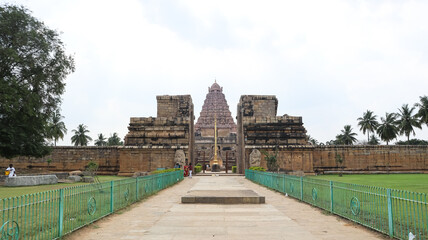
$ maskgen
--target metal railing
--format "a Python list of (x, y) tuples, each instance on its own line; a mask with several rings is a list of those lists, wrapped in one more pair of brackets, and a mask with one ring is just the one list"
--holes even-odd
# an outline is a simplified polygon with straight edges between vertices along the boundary
[(147, 176), (94, 184), (78, 186), (8, 198), (0, 199), (0, 239), (56, 239), (127, 206), (174, 184), (183, 180), (183, 171), (170, 172)]
[(416, 239), (428, 239), (428, 217), (427, 194), (399, 190), (329, 181), (311, 178), (291, 176), (289, 175), (256, 171), (246, 169), (245, 174), (247, 179), (298, 199), (302, 201), (348, 219), (398, 239), (411, 239), (410, 235)]

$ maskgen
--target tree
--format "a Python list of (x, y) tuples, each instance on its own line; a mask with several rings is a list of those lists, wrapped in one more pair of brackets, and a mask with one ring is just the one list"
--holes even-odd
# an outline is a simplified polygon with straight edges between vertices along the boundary
[(368, 142), (369, 145), (379, 145), (380, 143), (378, 138), (373, 134), (372, 136), (371, 134), (370, 140)]
[(261, 151), (265, 156), (265, 158), (267, 162), (267, 167), (269, 171), (278, 171), (279, 167), (277, 162), (278, 148), (278, 147), (275, 148), (275, 152), (274, 154), (270, 154), (269, 152), (263, 150)]
[(79, 124), (77, 130), (72, 130), (75, 134), (71, 139), (72, 143), (76, 146), (87, 146), (90, 140), (91, 141), (93, 139), (85, 134), (90, 132), (87, 130), (87, 126), (83, 125), (85, 124)]
[(65, 54), (64, 46), (57, 32), (46, 27), (44, 23), (31, 16), (29, 11), (24, 6), (0, 5), (0, 155), (9, 158), (19, 155), (41, 157), (49, 153), (51, 149), (46, 139), (48, 135), (47, 130), (48, 122), (53, 113), (58, 110), (65, 87), (64, 81), (67, 75), (74, 71), (74, 61), (72, 57)]
[(64, 134), (68, 133), (67, 132), (67, 128), (65, 126), (64, 122), (61, 121), (62, 117), (63, 118), (60, 114), (58, 109), (57, 111), (53, 113), (51, 118), (48, 124), (48, 128), (47, 133), (48, 131), (48, 139), (52, 139), (54, 140), (54, 144), (56, 147), (56, 143), (59, 138), (62, 139), (64, 138)]
[(123, 143), (119, 137), (118, 137), (117, 133), (113, 133), (113, 135), (108, 138), (107, 142), (107, 146), (114, 146), (123, 145)]
[(97, 146), (106, 146), (107, 144), (106, 140), (105, 142), (106, 139), (101, 132), (98, 136), (98, 139), (96, 139), (94, 144)]
[(396, 142), (396, 145), (428, 145), (428, 141), (419, 139), (412, 139), (409, 141), (400, 141)]
[(415, 116), (419, 118), (420, 125), (425, 124), (428, 126), (428, 97), (426, 96), (423, 97), (420, 97), (420, 103), (416, 103), (414, 107), (418, 107), (418, 111)]
[(359, 121), (358, 124), (360, 127), (360, 129), (363, 133), (364, 135), (367, 131), (368, 137), (367, 141), (369, 142), (370, 140), (370, 132), (374, 132), (376, 130), (378, 123), (376, 119), (378, 117), (375, 115), (373, 115), (373, 112), (369, 110), (368, 110), (362, 115), (364, 116), (357, 119)]
[(381, 139), (387, 143), (388, 146), (389, 142), (397, 137), (399, 130), (397, 126), (396, 125), (396, 114), (392, 113), (385, 113), (385, 118), (381, 117), (381, 122), (378, 127), (377, 129), (377, 133)]
[(308, 141), (309, 143), (315, 146), (319, 145), (319, 142), (315, 139), (313, 138), (309, 135), (307, 135)]
[(409, 142), (410, 135), (412, 132), (414, 137), (415, 135), (414, 126), (421, 129), (421, 125), (416, 116), (412, 114), (415, 109), (415, 107), (409, 108), (408, 104), (404, 104), (399, 111), (398, 116), (399, 118), (397, 122), (398, 126), (399, 132), (402, 136), (404, 134)]
[(357, 134), (353, 132), (352, 133), (352, 129), (351, 125), (345, 125), (343, 130), (341, 130), (341, 135), (340, 133), (337, 137), (336, 135), (336, 140), (339, 144), (352, 145), (353, 145), (353, 143), (357, 141), (356, 137), (355, 137)]

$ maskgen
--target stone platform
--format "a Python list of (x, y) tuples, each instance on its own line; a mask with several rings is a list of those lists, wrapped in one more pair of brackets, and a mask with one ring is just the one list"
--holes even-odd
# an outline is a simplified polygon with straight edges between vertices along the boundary
[(194, 190), (196, 191), (191, 191), (186, 195), (181, 198), (181, 202), (187, 204), (191, 203), (192, 204), (196, 203), (213, 204), (258, 204), (265, 203), (265, 197), (258, 194), (252, 190)]
[(58, 183), (58, 179), (56, 175), (39, 175), (37, 176), (24, 176), (10, 177), (6, 178), (5, 182), (5, 186), (28, 186), (41, 185), (52, 184), (56, 184)]

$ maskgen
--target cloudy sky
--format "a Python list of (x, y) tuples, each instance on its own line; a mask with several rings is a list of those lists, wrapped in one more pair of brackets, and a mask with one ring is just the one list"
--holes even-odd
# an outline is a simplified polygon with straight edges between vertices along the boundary
[[(419, 96), (428, 95), (428, 1), (230, 1), (159, 1), (123, 0), (119, 1), (97, 0), (28, 0), (0, 1), (24, 5), (49, 27), (60, 31), (68, 52), (75, 57), (76, 71), (67, 78), (66, 92), (63, 97), (62, 112), (68, 133), (58, 145), (70, 145), (71, 131), (82, 123), (88, 126), (91, 137), (95, 139), (99, 133), (109, 136), (116, 131), (122, 139), (126, 133), (130, 117), (156, 116), (156, 95), (191, 94), (195, 107), (195, 117), (199, 116), (208, 88), (216, 80), (222, 86), (234, 119), (240, 95), (256, 94), (261, 95), (276, 95), (279, 100), (278, 115), (288, 114), (303, 117), (304, 125), (311, 136), (323, 142), (333, 139), (349, 123), (359, 135), (358, 140), (366, 139), (357, 126), (357, 119), (368, 109), (374, 111), (377, 116), (384, 116), (386, 112), (397, 112), (399, 107), (407, 103), (411, 105), (419, 101)], [(417, 138), (428, 139), (428, 127), (417, 131)]]

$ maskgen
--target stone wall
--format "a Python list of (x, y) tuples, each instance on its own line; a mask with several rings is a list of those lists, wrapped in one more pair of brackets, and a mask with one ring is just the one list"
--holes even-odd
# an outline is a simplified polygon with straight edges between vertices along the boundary
[[(399, 146), (395, 145), (387, 146), (366, 146), (325, 146), (315, 147), (313, 153), (313, 166), (315, 172), (323, 173), (342, 171), (359, 172), (363, 173), (376, 171), (385, 172), (423, 172), (428, 171), (428, 146)], [(343, 163), (340, 165), (335, 161), (338, 157), (343, 159)]]
[(86, 165), (91, 161), (96, 161), (99, 165), (99, 174), (117, 174), (119, 171), (119, 151), (117, 147), (54, 147), (54, 148), (51, 154), (41, 158), (26, 157), (22, 156), (11, 159), (0, 158), (0, 168), (5, 169), (11, 162), (17, 170), (17, 174), (28, 173), (57, 172), (80, 170), (84, 170)]
[[(279, 146), (277, 150), (277, 161), (280, 171), (289, 173), (294, 172), (304, 172), (310, 174), (314, 172), (313, 165), (313, 158), (314, 148), (311, 146), (308, 145), (304, 146)], [(245, 153), (246, 165), (250, 167), (250, 154), (256, 150), (260, 151), (261, 160), (259, 165), (267, 170), (267, 162), (263, 153), (263, 152), (267, 152), (269, 154), (275, 154), (275, 147), (269, 146), (245, 146)]]
[[(278, 162), (281, 170), (287, 172), (303, 171), (308, 174), (317, 173), (333, 173), (339, 171), (366, 173), (373, 172), (428, 172), (428, 146), (325, 146), (315, 147), (307, 145), (305, 146), (280, 146), (278, 151)], [(100, 174), (110, 174), (131, 175), (135, 172), (146, 172), (155, 170), (159, 168), (172, 168), (174, 164), (174, 157), (177, 150), (188, 151), (188, 147), (136, 146), (128, 147), (55, 147), (51, 154), (42, 158), (18, 157), (11, 159), (0, 158), (0, 168), (5, 169), (10, 163), (14, 164), (18, 174), (33, 172), (57, 172), (83, 170), (90, 161), (98, 162)], [(256, 149), (260, 151), (274, 152), (274, 146), (245, 146), (245, 165), (249, 168), (249, 161), (251, 152)], [(336, 155), (342, 156), (343, 162), (340, 168), (336, 162)], [(266, 168), (266, 162), (262, 153), (260, 165)], [(47, 159), (52, 159), (49, 164)]]
[(187, 152), (187, 147), (183, 148), (172, 147), (152, 146), (144, 146), (142, 147), (124, 147), (119, 150), (119, 156), (120, 170), (119, 175), (127, 176), (131, 176), (135, 172), (145, 172), (154, 171), (160, 168), (173, 168), (175, 163), (174, 158), (175, 154), (178, 149), (181, 149)]

